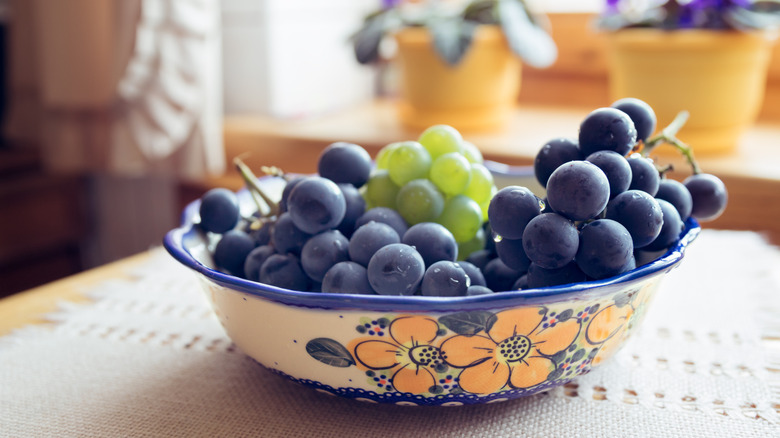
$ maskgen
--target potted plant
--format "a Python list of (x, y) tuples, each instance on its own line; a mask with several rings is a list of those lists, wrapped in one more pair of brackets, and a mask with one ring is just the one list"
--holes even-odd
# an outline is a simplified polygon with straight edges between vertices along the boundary
[(542, 16), (532, 14), (523, 0), (419, 1), (385, 0), (381, 9), (367, 16), (353, 39), (356, 60), (363, 64), (375, 63), (383, 59), (380, 48), (387, 39), (395, 42), (396, 51), (393, 61), (397, 62), (400, 82), (399, 114), (402, 124), (413, 129), (421, 129), (439, 123), (449, 124), (462, 131), (481, 131), (497, 129), (504, 125), (517, 101), (521, 76), (521, 61), (537, 68), (543, 68), (552, 64), (557, 56), (557, 47), (542, 23)]
[(628, 0), (607, 0), (606, 9), (599, 17), (598, 26), (606, 32), (611, 57), (610, 78), (610, 96), (613, 100), (629, 96), (644, 100), (656, 110), (659, 126), (667, 126), (681, 110), (687, 110), (691, 117), (679, 134), (680, 139), (695, 146), (698, 153), (727, 153), (735, 150), (741, 133), (755, 121), (763, 100), (767, 71), (776, 30), (780, 20), (780, 1), (706, 0), (640, 2)]

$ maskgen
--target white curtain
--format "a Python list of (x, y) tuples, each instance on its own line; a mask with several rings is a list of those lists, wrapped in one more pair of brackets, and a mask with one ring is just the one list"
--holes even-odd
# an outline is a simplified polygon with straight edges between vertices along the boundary
[(222, 133), (221, 53), (219, 0), (11, 0), (11, 58), (9, 112), (4, 132), (9, 139), (40, 146), (45, 166), (49, 172), (78, 172), (90, 176), (90, 201), (94, 230), (84, 250), (86, 266), (95, 265), (124, 256), (160, 242), (163, 233), (178, 218), (177, 182), (223, 173), (225, 166)]

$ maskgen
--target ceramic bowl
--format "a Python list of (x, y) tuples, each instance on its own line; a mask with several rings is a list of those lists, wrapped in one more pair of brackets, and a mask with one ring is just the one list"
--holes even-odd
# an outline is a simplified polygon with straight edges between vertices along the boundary
[[(460, 405), (500, 401), (547, 391), (593, 369), (613, 355), (639, 326), (665, 274), (680, 264), (687, 246), (701, 230), (695, 220), (689, 220), (678, 244), (648, 264), (614, 278), (570, 285), (456, 298), (405, 296), (352, 295), (291, 291), (227, 275), (214, 269), (209, 250), (214, 241), (197, 229), (198, 200), (184, 209), (181, 226), (167, 233), (163, 241), (167, 250), (177, 260), (197, 274), (216, 315), (228, 335), (243, 352), (274, 373), (324, 392), (358, 400), (406, 405)], [(531, 169), (491, 165), (499, 184), (534, 185)], [(268, 190), (279, 194), (283, 185), (279, 179), (263, 178), (260, 183)], [(248, 202), (246, 193), (239, 194)]]

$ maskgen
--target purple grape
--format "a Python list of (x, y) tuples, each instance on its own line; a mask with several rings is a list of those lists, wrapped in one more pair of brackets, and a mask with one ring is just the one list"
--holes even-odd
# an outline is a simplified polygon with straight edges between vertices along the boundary
[(526, 273), (519, 277), (514, 284), (513, 287), (514, 290), (520, 290), (527, 289), (529, 288), (528, 281), (528, 274)]
[(633, 122), (637, 132), (637, 141), (646, 142), (647, 138), (655, 132), (657, 121), (654, 111), (650, 105), (640, 99), (628, 97), (616, 101), (610, 106), (624, 112), (630, 117)]
[(279, 204), (280, 213), (283, 213), (287, 211), (287, 201), (289, 197), (290, 192), (294, 189), (296, 185), (305, 179), (306, 177), (301, 176), (297, 176), (292, 178), (288, 180), (282, 192), (281, 198)]
[(660, 182), (660, 177), (659, 173), (651, 159), (643, 157), (637, 154), (632, 154), (627, 160), (632, 172), (632, 177), (629, 190), (642, 190), (654, 197), (658, 190)]
[(254, 240), (246, 232), (236, 229), (225, 232), (216, 245), (213, 256), (215, 264), (219, 269), (235, 276), (245, 278), (244, 267), (244, 263), (248, 254), (255, 248)]
[(550, 174), (562, 164), (571, 161), (582, 159), (581, 151), (575, 139), (563, 138), (557, 138), (548, 142), (540, 149), (535, 158), (534, 165), (534, 173), (537, 180), (543, 187), (546, 187)]
[(631, 167), (625, 157), (613, 151), (605, 151), (597, 151), (587, 157), (586, 161), (593, 163), (604, 172), (609, 182), (610, 196), (610, 200), (618, 194), (628, 190), (632, 177)]
[(415, 248), (405, 244), (400, 243), (387, 245), (377, 251), (371, 259), (367, 267), (368, 280), (374, 291), (381, 295), (412, 295), (417, 291), (425, 272), (425, 264), (422, 257)]
[(691, 213), (693, 200), (690, 193), (686, 187), (681, 182), (670, 179), (662, 179), (659, 184), (659, 189), (655, 196), (656, 199), (663, 199), (675, 206), (683, 222), (687, 220)]
[(288, 211), (293, 221), (298, 228), (307, 233), (314, 234), (337, 227), (345, 216), (346, 210), (346, 203), (343, 193), (333, 181), (325, 178), (313, 176), (309, 177), (298, 183), (290, 193), (287, 201)]
[(310, 281), (304, 272), (296, 255), (289, 254), (274, 254), (268, 257), (261, 266), (259, 278), (260, 282), (282, 288), (299, 291), (307, 291), (310, 286)]
[(351, 260), (366, 267), (372, 256), (381, 248), (387, 245), (395, 243), (400, 243), (400, 238), (395, 230), (390, 226), (384, 223), (371, 221), (357, 229), (353, 234), (349, 242), (348, 250)]
[(630, 234), (626, 228), (616, 221), (608, 219), (598, 219), (583, 226), (580, 232), (579, 245), (575, 260), (579, 268), (588, 276), (595, 279), (601, 279), (613, 276), (626, 271), (633, 256), (633, 242)]
[(586, 274), (578, 267), (576, 263), (572, 261), (560, 268), (554, 269), (547, 269), (539, 266), (533, 263), (529, 266), (528, 274), (528, 287), (533, 288), (548, 287), (583, 282), (588, 280)]
[(276, 253), (276, 251), (274, 247), (270, 245), (263, 245), (255, 248), (247, 255), (244, 264), (244, 270), (245, 278), (254, 281), (259, 281), (260, 269), (265, 260), (272, 255)]
[(414, 225), (408, 229), (401, 239), (402, 243), (414, 247), (421, 256), (424, 261), (426, 268), (438, 261), (453, 261), (457, 260), (458, 252), (458, 247), (454, 237), (450, 231), (445, 227), (437, 223), (429, 222), (422, 222)]
[(665, 250), (655, 251), (650, 251), (643, 248), (634, 251), (635, 266), (642, 266), (650, 263), (655, 261), (666, 252)]
[(234, 228), (237, 224), (240, 218), (240, 213), (238, 199), (235, 193), (225, 188), (215, 188), (206, 192), (201, 198), (201, 202), (199, 207), (200, 221), (200, 226), (206, 231), (217, 233), (224, 233)]
[(522, 239), (507, 239), (503, 238), (496, 243), (496, 251), (499, 258), (508, 266), (514, 269), (522, 272), (526, 272), (531, 262), (525, 252)]
[(700, 173), (692, 175), (685, 179), (683, 183), (690, 193), (692, 197), (692, 207), (691, 216), (702, 222), (711, 221), (719, 217), (725, 209), (728, 201), (728, 194), (725, 186), (719, 178), (711, 174)]
[(662, 211), (663, 217), (663, 224), (660, 233), (651, 243), (644, 247), (644, 249), (652, 251), (667, 249), (675, 243), (684, 229), (684, 223), (681, 218), (677, 209), (669, 202), (662, 199), (657, 199)]
[(401, 215), (396, 210), (385, 207), (375, 207), (367, 211), (362, 215), (358, 219), (355, 223), (355, 228), (356, 230), (368, 222), (373, 221), (384, 223), (392, 227), (397, 232), (399, 236), (403, 236), (409, 227), (408, 225)]
[(355, 294), (375, 294), (368, 280), (367, 271), (365, 267), (352, 261), (344, 261), (336, 264), (328, 270), (323, 279), (320, 291), (330, 293)]
[(362, 186), (368, 181), (372, 166), (372, 162), (368, 153), (361, 147), (354, 144), (343, 142), (337, 142), (331, 144), (324, 149), (321, 154), (318, 161), (318, 172), (320, 176), (328, 179), (337, 183), (343, 183), (350, 184), (358, 188)]
[(355, 225), (357, 221), (365, 212), (366, 203), (365, 200), (357, 188), (350, 184), (340, 183), (338, 185), (342, 192), (345, 198), (346, 208), (344, 217), (337, 228), (342, 234), (348, 238), (351, 236), (355, 229)]
[(421, 292), (423, 296), (440, 296), (444, 297), (465, 296), (468, 288), (470, 285), (470, 280), (464, 269), (456, 263), (451, 261), (439, 261), (426, 268), (421, 285)]
[(313, 236), (306, 242), (302, 248), (300, 262), (305, 273), (314, 281), (321, 282), (326, 272), (334, 265), (340, 262), (349, 260), (348, 248), (349, 244), (348, 239), (337, 230), (328, 230)]
[(488, 262), (483, 270), (483, 274), (486, 281), (487, 287), (496, 292), (500, 292), (512, 290), (513, 285), (522, 274), (521, 272), (511, 268), (498, 258), (494, 258)]
[(466, 295), (469, 296), (487, 295), (495, 293), (489, 288), (485, 286), (479, 285), (472, 285), (467, 288)]
[(285, 212), (280, 215), (275, 224), (272, 230), (271, 237), (271, 242), (278, 252), (282, 254), (291, 253), (299, 255), (303, 246), (312, 234), (306, 233), (298, 228), (293, 222), (289, 212)]
[(536, 265), (549, 269), (561, 268), (573, 260), (578, 250), (579, 240), (577, 228), (570, 220), (556, 213), (544, 213), (531, 221), (526, 228), (522, 240), (523, 247), (528, 258)]
[(485, 280), (484, 276), (481, 270), (475, 265), (467, 261), (459, 261), (455, 263), (457, 263), (466, 273), (469, 277), (471, 286), (475, 285), (486, 286), (487, 284)]
[(633, 148), (637, 139), (637, 131), (629, 115), (619, 109), (606, 107), (597, 109), (590, 113), (581, 123), (579, 133), (579, 145), (584, 157), (600, 150), (612, 150), (624, 156)]
[(466, 259), (466, 261), (472, 264), (478, 268), (478, 269), (483, 270), (488, 262), (493, 259), (496, 258), (496, 254), (486, 249), (472, 252)]
[(610, 196), (609, 182), (604, 172), (593, 163), (586, 161), (573, 161), (564, 164), (554, 171), (548, 182), (547, 191), (547, 198), (550, 208), (561, 215), (574, 221), (584, 221), (592, 218), (600, 214), (606, 206)]
[(490, 202), (488, 209), (488, 214), (490, 225), (493, 231), (504, 238), (514, 239), (518, 239), (522, 237), (525, 227), (529, 221), (540, 214), (541, 208), (539, 199), (528, 188), (520, 186), (509, 186), (503, 188), (497, 192)]
[(635, 249), (641, 248), (651, 243), (660, 233), (663, 223), (663, 213), (657, 200), (646, 192), (639, 190), (629, 190), (620, 194), (610, 201), (606, 211), (606, 218), (617, 221), (627, 229), (631, 235)]

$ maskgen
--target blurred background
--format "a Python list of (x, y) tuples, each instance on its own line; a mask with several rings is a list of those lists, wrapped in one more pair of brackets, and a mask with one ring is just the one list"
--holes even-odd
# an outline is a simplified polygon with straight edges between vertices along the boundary
[[(176, 225), (182, 207), (213, 186), (241, 187), (231, 159), (241, 154), (253, 169), (272, 164), (294, 172), (314, 172), (319, 150), (338, 139), (361, 144), (373, 153), (388, 142), (414, 138), (418, 133), (398, 123), (394, 106), (398, 98), (398, 73), (390, 60), (363, 66), (356, 61), (350, 39), (368, 14), (387, 2), (357, 0), (0, 0), (0, 121), (3, 127), (0, 148), (0, 297), (159, 246), (165, 232)], [(579, 120), (593, 109), (610, 104), (608, 43), (593, 21), (609, 2), (590, 0), (528, 1), (530, 8), (543, 14), (558, 51), (555, 63), (542, 69), (523, 65), (521, 86), (510, 126), (490, 132), (466, 133), (488, 158), (519, 165), (532, 163), (534, 153), (550, 137), (575, 135)], [(780, 162), (775, 159), (780, 148), (780, 53), (774, 46), (756, 123), (734, 151), (705, 160), (731, 189), (730, 209), (713, 227), (764, 230), (777, 240)], [(739, 205), (753, 206), (758, 211), (747, 211)]]

